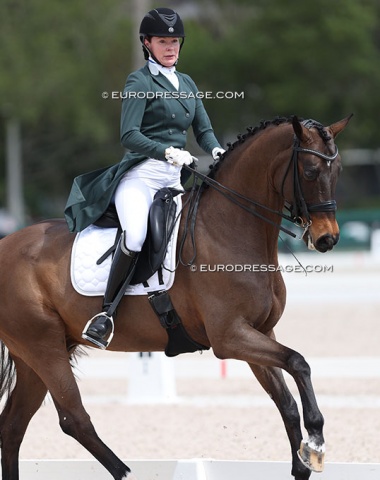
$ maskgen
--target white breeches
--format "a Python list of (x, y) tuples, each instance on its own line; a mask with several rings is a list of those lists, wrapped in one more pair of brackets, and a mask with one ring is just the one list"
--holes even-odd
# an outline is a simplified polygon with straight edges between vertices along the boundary
[(122, 229), (126, 231), (126, 246), (129, 250), (140, 253), (147, 234), (148, 218), (149, 210), (156, 192), (163, 187), (169, 187), (183, 190), (180, 181), (180, 176), (181, 168), (162, 161), (152, 159), (148, 159), (129, 170), (122, 178), (115, 192), (115, 206), (118, 214)]

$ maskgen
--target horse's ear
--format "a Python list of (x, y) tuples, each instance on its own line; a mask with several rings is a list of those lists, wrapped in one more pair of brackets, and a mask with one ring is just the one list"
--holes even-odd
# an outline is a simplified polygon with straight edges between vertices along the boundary
[(295, 114), (292, 119), (292, 123), (295, 134), (300, 141), (305, 141), (310, 138), (309, 137), (308, 129), (302, 125), (299, 121), (297, 116)]
[(328, 127), (327, 127), (331, 132), (334, 138), (342, 131), (344, 130), (351, 118), (352, 118), (353, 114), (350, 115), (342, 120), (333, 124)]

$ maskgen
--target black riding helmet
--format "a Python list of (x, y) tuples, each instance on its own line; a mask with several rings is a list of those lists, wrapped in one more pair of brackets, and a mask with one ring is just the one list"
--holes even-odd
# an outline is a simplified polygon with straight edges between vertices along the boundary
[(174, 10), (167, 8), (158, 8), (148, 12), (144, 17), (141, 23), (139, 33), (146, 61), (150, 56), (159, 63), (152, 53), (144, 44), (144, 39), (154, 36), (161, 37), (167, 37), (182, 38), (180, 49), (182, 48), (185, 36), (183, 23), (179, 15)]

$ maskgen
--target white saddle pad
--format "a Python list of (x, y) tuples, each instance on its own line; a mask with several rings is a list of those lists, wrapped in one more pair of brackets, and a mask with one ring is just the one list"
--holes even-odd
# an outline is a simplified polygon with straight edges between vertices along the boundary
[[(79, 293), (86, 296), (103, 296), (105, 291), (113, 255), (109, 255), (100, 265), (96, 264), (97, 260), (114, 244), (117, 228), (101, 228), (91, 225), (76, 235), (72, 250), (71, 261), (71, 279), (74, 289)], [(153, 291), (164, 289), (169, 290), (174, 283), (176, 258), (176, 248), (179, 225), (179, 218), (175, 225), (172, 237), (168, 245), (167, 252), (163, 264), (162, 275), (164, 284), (160, 284), (159, 276), (156, 272), (147, 282), (148, 286), (141, 284), (128, 286), (125, 295), (141, 295), (148, 294)], [(181, 196), (177, 195), (174, 199), (177, 204), (177, 215), (181, 208)]]

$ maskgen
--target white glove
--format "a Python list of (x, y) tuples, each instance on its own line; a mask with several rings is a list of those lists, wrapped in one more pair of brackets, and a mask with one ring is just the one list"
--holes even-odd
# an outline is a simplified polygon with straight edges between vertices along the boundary
[(165, 157), (168, 162), (174, 165), (182, 167), (184, 165), (189, 165), (193, 162), (193, 158), (189, 152), (181, 149), (175, 148), (171, 146), (165, 150)]
[(214, 160), (219, 160), (220, 156), (226, 151), (224, 149), (217, 147), (215, 147), (212, 151), (212, 156)]

